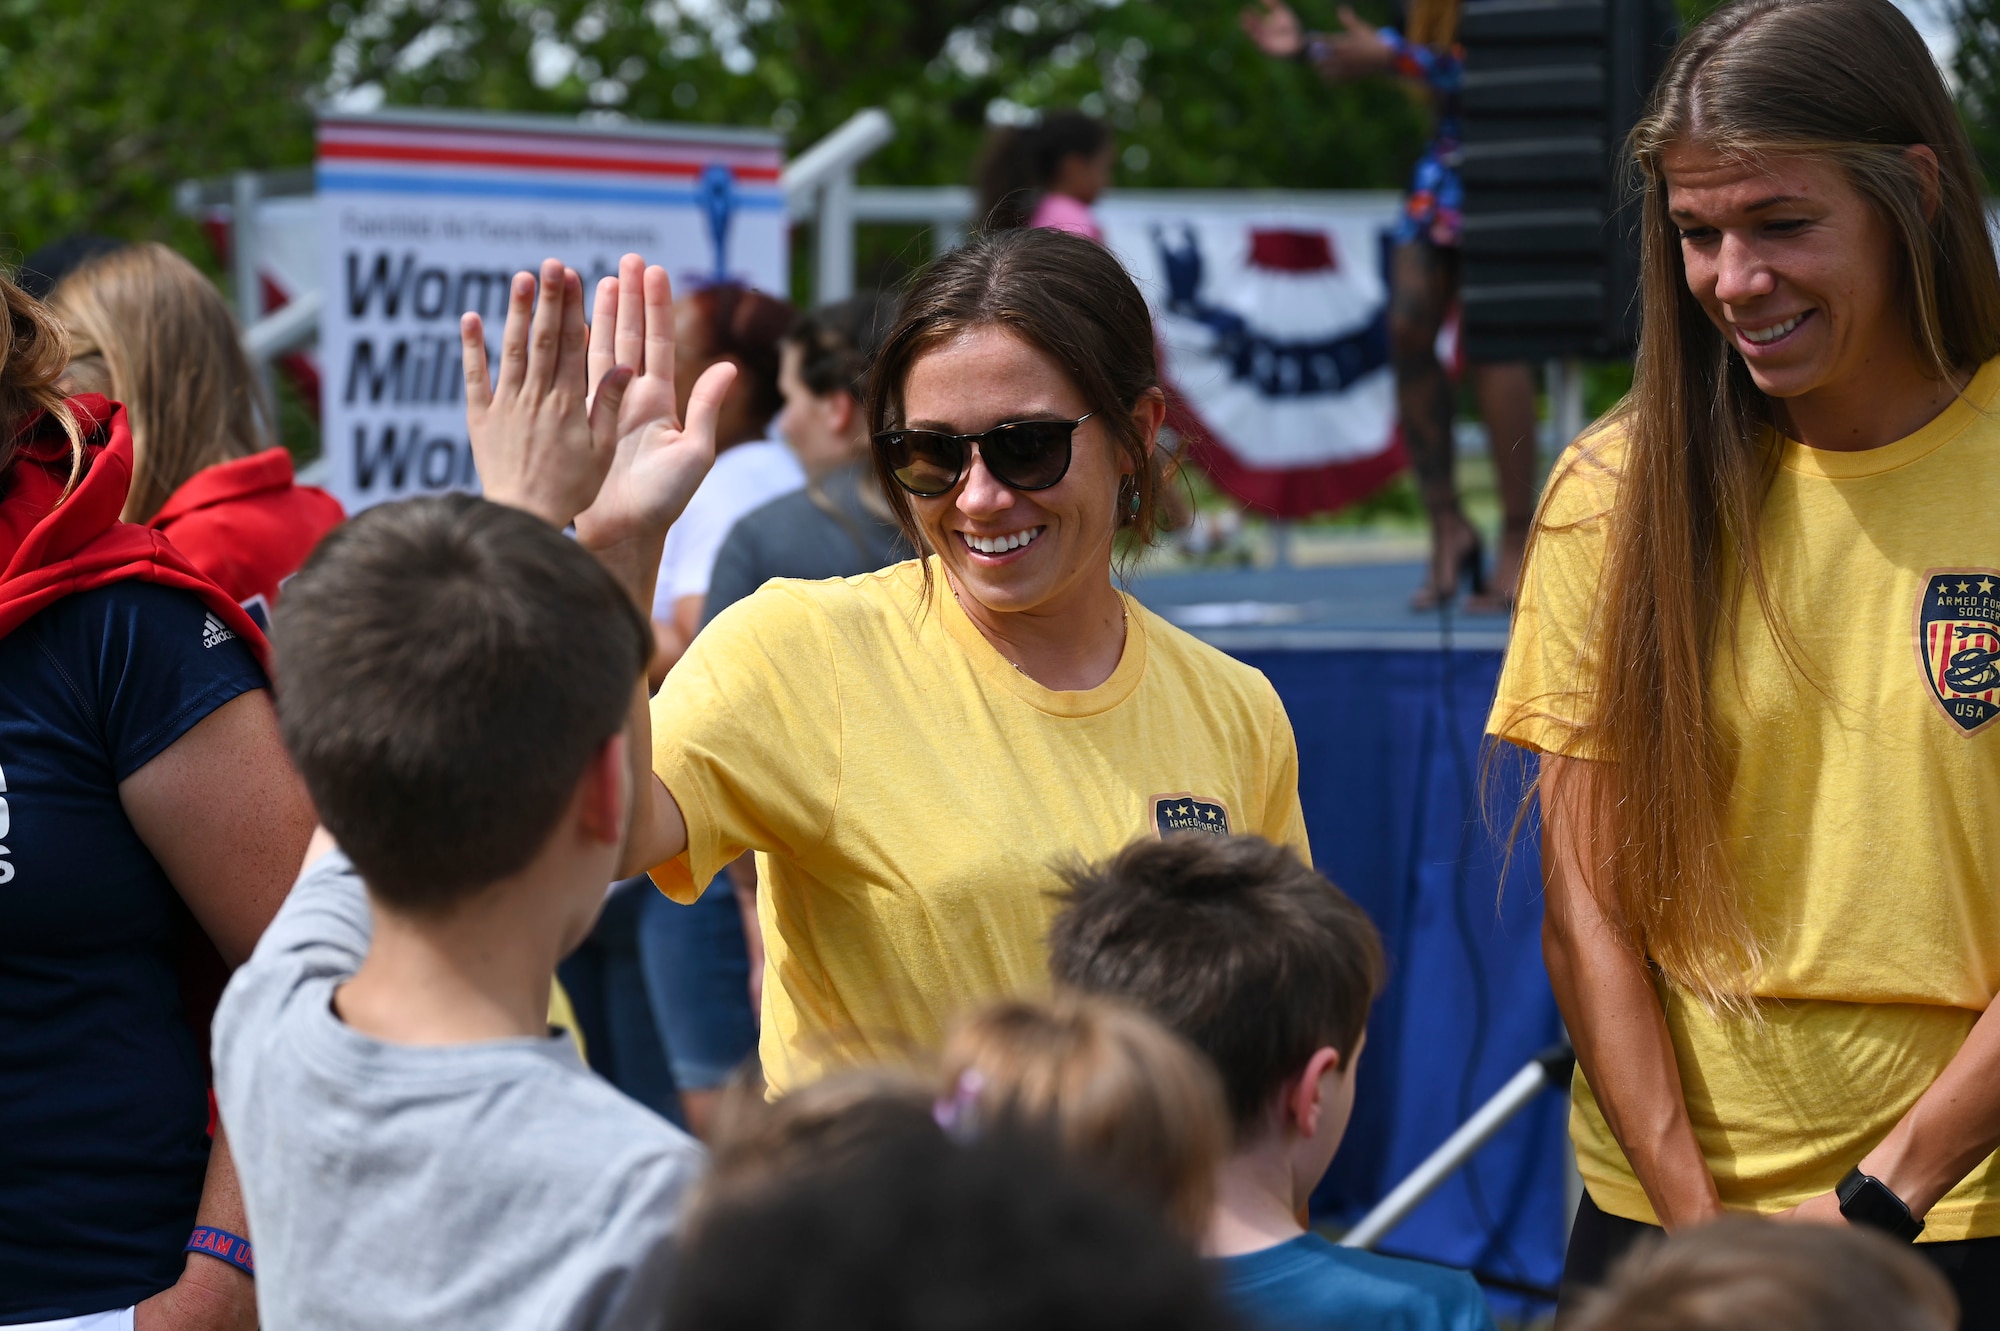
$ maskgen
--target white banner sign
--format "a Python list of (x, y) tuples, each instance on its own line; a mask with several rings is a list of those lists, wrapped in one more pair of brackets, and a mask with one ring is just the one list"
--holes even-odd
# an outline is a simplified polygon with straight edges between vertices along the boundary
[(317, 177), (323, 287), (327, 295), (319, 341), (323, 441), (330, 468), (326, 483), (351, 512), (387, 499), (478, 486), (464, 424), (458, 326), (462, 312), (477, 311), (486, 319), (490, 355), (496, 356), (511, 274), (555, 256), (582, 274), (586, 297), (627, 251), (666, 266), (680, 294), (706, 283), (732, 281), (780, 294), (787, 292), (787, 221), (779, 180), (783, 149), (777, 135), (691, 126), (588, 126), (556, 119), (398, 112), (322, 119), (319, 127)]

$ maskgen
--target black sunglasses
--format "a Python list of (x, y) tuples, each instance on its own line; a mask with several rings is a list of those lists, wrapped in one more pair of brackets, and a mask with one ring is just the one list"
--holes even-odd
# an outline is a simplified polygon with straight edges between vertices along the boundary
[(910, 429), (887, 430), (873, 435), (873, 443), (900, 486), (918, 497), (937, 497), (950, 491), (964, 474), (974, 444), (992, 477), (1014, 490), (1035, 491), (1051, 488), (1064, 479), (1071, 461), (1074, 430), (1095, 412), (1070, 420), (1013, 422), (1001, 424), (981, 433), (956, 434)]

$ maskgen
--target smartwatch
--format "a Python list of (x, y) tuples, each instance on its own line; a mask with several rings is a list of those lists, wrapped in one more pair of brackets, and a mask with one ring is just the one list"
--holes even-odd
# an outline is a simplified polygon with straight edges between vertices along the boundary
[(1906, 1203), (1877, 1178), (1863, 1173), (1856, 1167), (1848, 1172), (1835, 1189), (1841, 1213), (1850, 1223), (1875, 1228), (1905, 1242), (1913, 1242), (1924, 1230), (1924, 1222), (1914, 1217)]

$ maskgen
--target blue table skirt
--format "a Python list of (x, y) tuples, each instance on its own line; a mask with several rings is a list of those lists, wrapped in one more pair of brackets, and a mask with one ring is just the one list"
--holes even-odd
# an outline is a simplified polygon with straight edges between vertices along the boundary
[[(1390, 962), (1389, 986), (1373, 1012), (1352, 1127), (1313, 1203), (1316, 1218), (1338, 1224), (1356, 1220), (1535, 1054), (1561, 1037), (1561, 1028), (1540, 956), (1541, 894), (1536, 820), (1526, 819), (1508, 857), (1506, 844), (1530, 770), (1515, 749), (1502, 745), (1490, 767), (1481, 734), (1501, 662), (1496, 651), (1278, 650), (1236, 653), (1270, 677), (1287, 707), (1300, 749), (1301, 795), (1316, 865), (1369, 912), (1382, 931)], [(1548, 1093), (1517, 1118), (1380, 1245), (1383, 1252), (1429, 1258), (1531, 1286), (1553, 1288), (1559, 1275), (1566, 1226), (1563, 1160), (1567, 1098)]]

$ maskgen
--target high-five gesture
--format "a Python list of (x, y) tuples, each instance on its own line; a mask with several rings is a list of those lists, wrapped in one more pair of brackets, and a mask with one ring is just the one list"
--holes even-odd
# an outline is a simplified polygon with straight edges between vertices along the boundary
[(585, 326), (580, 278), (554, 258), (543, 262), (540, 278), (518, 273), (511, 284), (497, 381), (489, 383), (483, 324), (476, 312), (463, 315), (461, 330), (468, 419), (474, 456), (487, 497), (534, 512), (557, 527), (575, 523), (578, 540), (604, 559), (642, 602), (648, 603), (661, 540), (713, 462), (718, 411), (736, 372), (727, 362), (712, 367), (695, 383), (683, 418), (675, 397), (674, 317), (671, 288), (665, 270), (628, 253), (621, 261), (619, 275), (599, 282), (592, 324)]
[(622, 367), (604, 375), (593, 398), (586, 388), (586, 338), (580, 278), (556, 259), (542, 263), (539, 286), (533, 274), (517, 273), (511, 282), (497, 381), (489, 379), (484, 326), (478, 313), (466, 313), (460, 321), (470, 444), (487, 497), (532, 512), (558, 527), (565, 527), (596, 498), (617, 447), (620, 409), (631, 371)]
[(633, 371), (618, 408), (618, 442), (609, 472), (594, 503), (576, 517), (578, 539), (602, 555), (623, 544), (656, 542), (685, 506), (714, 460), (717, 415), (737, 372), (733, 364), (717, 363), (696, 381), (682, 417), (675, 396), (674, 312), (671, 287), (664, 268), (645, 265), (637, 254), (623, 257), (617, 278), (605, 277), (598, 285), (589, 338), (589, 377), (606, 384), (617, 367)]

